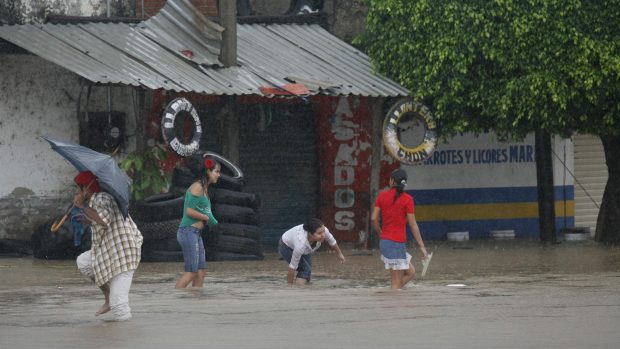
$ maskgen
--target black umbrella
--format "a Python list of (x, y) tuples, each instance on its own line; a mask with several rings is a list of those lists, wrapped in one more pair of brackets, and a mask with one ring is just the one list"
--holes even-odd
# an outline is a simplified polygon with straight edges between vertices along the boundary
[(124, 217), (128, 217), (129, 191), (130, 193), (131, 180), (110, 155), (103, 154), (83, 146), (76, 144), (59, 140), (53, 139), (43, 136), (42, 138), (49, 142), (52, 149), (61, 155), (67, 160), (79, 171), (91, 171), (97, 178), (102, 189), (112, 195), (115, 199)]

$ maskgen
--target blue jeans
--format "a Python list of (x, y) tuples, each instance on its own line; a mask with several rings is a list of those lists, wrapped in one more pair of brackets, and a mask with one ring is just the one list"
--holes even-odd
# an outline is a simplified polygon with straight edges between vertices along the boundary
[(184, 263), (185, 272), (196, 272), (200, 269), (206, 269), (206, 260), (205, 251), (200, 229), (192, 226), (187, 226), (185, 227), (179, 227), (177, 234), (177, 239), (183, 251)]
[[(311, 253), (306, 255), (302, 255), (299, 262), (297, 270), (297, 277), (305, 279), (309, 282), (311, 277), (312, 263), (312, 257)], [(278, 246), (278, 250), (281, 256), (290, 264), (292, 257), (293, 249), (289, 247), (280, 239)]]

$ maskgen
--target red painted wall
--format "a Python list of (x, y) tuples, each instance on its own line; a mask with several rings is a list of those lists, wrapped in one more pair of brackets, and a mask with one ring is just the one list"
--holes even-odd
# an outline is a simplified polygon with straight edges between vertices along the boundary
[(372, 152), (370, 134), (370, 110), (367, 98), (347, 97), (317, 97), (319, 130), (319, 162), (321, 182), (321, 215), (324, 222), (337, 239), (343, 241), (358, 241), (360, 229), (366, 231), (369, 218), (369, 199), (370, 157)]
[[(370, 183), (372, 142), (382, 142), (382, 139), (371, 140), (371, 116), (374, 100), (362, 97), (320, 97), (312, 98), (318, 106), (319, 148), (319, 162), (321, 182), (321, 218), (339, 241), (358, 242), (362, 231), (368, 232), (371, 212)], [(379, 188), (384, 189), (388, 186), (389, 173), (399, 167), (399, 163), (390, 157), (382, 146), (382, 152)]]

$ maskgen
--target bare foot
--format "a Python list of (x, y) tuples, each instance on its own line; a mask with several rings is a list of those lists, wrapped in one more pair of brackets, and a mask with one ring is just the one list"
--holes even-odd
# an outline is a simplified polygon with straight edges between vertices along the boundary
[(98, 316), (106, 313), (110, 311), (111, 310), (109, 305), (108, 303), (104, 303), (99, 309), (96, 313), (95, 315)]

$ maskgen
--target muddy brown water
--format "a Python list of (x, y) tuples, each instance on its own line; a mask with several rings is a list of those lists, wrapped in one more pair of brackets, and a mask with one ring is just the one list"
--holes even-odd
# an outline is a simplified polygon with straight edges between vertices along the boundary
[[(174, 284), (182, 269), (182, 263), (142, 263), (135, 274), (130, 297), (134, 319), (123, 323), (110, 322), (105, 316), (93, 316), (103, 299), (98, 290), (76, 270), (74, 261), (49, 261), (26, 258), (0, 258), (0, 348), (318, 348), (391, 348), (414, 347), (445, 348), (618, 348), (620, 341), (620, 249), (602, 246), (590, 241), (543, 247), (535, 241), (428, 242), (427, 246), (434, 256), (426, 278), (417, 280), (402, 291), (389, 291), (389, 276), (381, 264), (378, 251), (346, 250), (347, 262), (341, 266), (332, 252), (320, 252), (314, 255), (313, 282), (310, 286), (290, 288), (285, 286), (286, 264), (273, 253), (267, 253), (263, 261), (227, 262), (209, 262), (205, 288), (197, 290), (173, 290)], [(412, 249), (417, 270), (421, 268), (418, 251)]]

